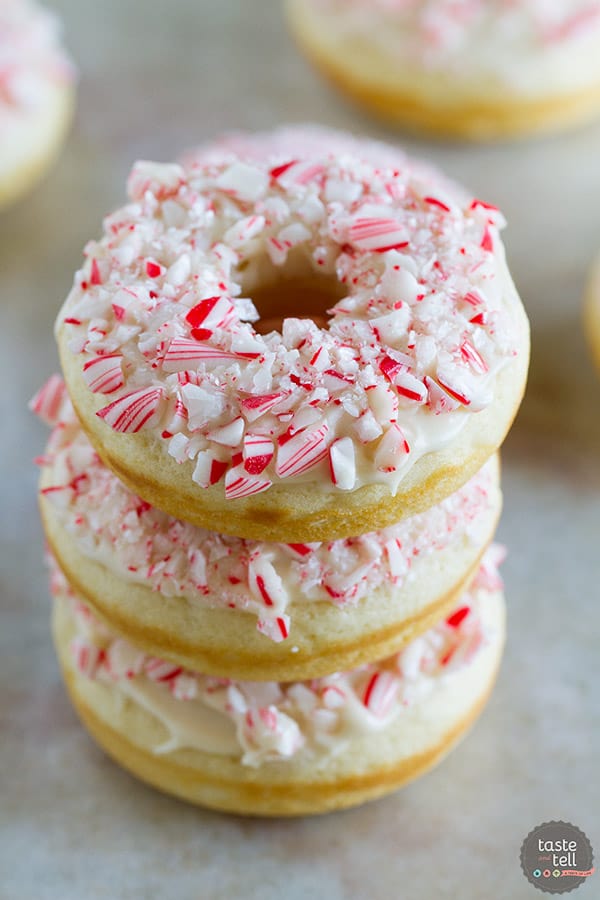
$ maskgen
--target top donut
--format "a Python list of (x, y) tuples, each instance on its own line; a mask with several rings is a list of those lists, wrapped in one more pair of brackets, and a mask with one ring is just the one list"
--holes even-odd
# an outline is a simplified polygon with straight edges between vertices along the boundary
[(372, 145), (322, 133), (306, 153), (289, 154), (293, 139), (253, 142), (191, 157), (185, 164), (136, 163), (128, 182), (129, 203), (105, 219), (103, 238), (86, 244), (84, 264), (57, 320), (57, 336), (68, 389), (83, 426), (103, 459), (129, 487), (158, 508), (210, 530), (256, 539), (294, 541), (327, 540), (374, 530), (431, 506), (466, 482), (500, 444), (517, 409), (524, 386), (528, 357), (528, 324), (506, 266), (499, 230), (504, 221), (497, 210), (390, 148), (398, 165), (374, 157)]

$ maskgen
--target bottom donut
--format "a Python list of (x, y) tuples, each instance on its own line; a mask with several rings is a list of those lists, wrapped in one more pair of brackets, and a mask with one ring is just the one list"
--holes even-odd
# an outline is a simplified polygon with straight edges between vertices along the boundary
[(496, 566), (498, 548), (490, 549), (472, 585), (452, 614), (390, 658), (354, 670), (300, 683), (238, 682), (192, 673), (175, 664), (146, 655), (102, 625), (75, 594), (56, 567), (51, 581), (55, 602), (53, 620), (54, 640), (69, 694), (84, 724), (102, 748), (120, 764), (149, 784), (189, 802), (230, 812), (261, 816), (288, 816), (320, 813), (352, 806), (391, 792), (434, 766), (457, 743), (485, 705), (499, 665), (505, 636), (505, 606)]

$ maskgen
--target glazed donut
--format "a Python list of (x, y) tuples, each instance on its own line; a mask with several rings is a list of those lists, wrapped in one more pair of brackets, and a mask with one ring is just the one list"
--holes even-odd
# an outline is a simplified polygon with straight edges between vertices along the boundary
[(598, 369), (600, 369), (600, 257), (598, 257), (591, 269), (586, 292), (584, 314), (584, 323), (587, 338), (592, 351), (594, 360)]
[(396, 655), (378, 663), (322, 679), (286, 684), (275, 682), (255, 683), (211, 678), (147, 655), (100, 624), (55, 569), (51, 582), (55, 600), (53, 623), (55, 642), (67, 688), (85, 726), (109, 755), (139, 778), (186, 801), (228, 811), (258, 815), (305, 815), (351, 806), (390, 792), (433, 766), (451, 749), (483, 707), (494, 680), (504, 642), (504, 603), (493, 559), (487, 559), (472, 588), (452, 614)]
[(29, 0), (3, 0), (0, 7), (0, 207), (5, 206), (30, 186), (50, 164), (57, 152), (72, 117), (74, 71), (59, 43), (59, 30), (56, 18)]
[(104, 237), (85, 246), (87, 259), (57, 320), (57, 337), (66, 384), (82, 426), (103, 460), (128, 487), (156, 507), (203, 528), (262, 541), (313, 542), (378, 530), (436, 504), (471, 478), (501, 443), (521, 400), (528, 362), (528, 323), (504, 260), (498, 211), (398, 156), (398, 167), (377, 165), (364, 155), (323, 150), (308, 156), (250, 159), (226, 153), (217, 161), (182, 166), (136, 163), (129, 180), (130, 203), (106, 219)]
[(159, 512), (127, 490), (101, 462), (77, 423), (58, 376), (52, 378), (32, 404), (47, 417), (53, 397), (56, 409), (55, 427), (43, 457), (40, 499), (41, 513), (49, 548), (73, 587), (100, 619), (144, 651), (209, 675), (254, 680), (290, 681), (327, 675), (388, 656), (449, 612), (473, 576), (496, 528), (501, 502), (497, 459), (493, 458), (467, 484), (437, 506), (389, 528), (350, 539), (314, 544), (265, 544), (208, 532)]
[(344, 0), (287, 0), (290, 27), (302, 50), (339, 89), (375, 114), (401, 126), (440, 135), (481, 139), (516, 136), (569, 126), (596, 115), (600, 109), (600, 0), (521, 0), (515, 3), (508, 0)]

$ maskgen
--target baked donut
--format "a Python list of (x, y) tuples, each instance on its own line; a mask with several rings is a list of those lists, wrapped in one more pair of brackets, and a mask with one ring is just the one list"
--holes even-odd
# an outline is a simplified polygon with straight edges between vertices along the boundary
[(74, 96), (74, 71), (59, 43), (58, 20), (31, 0), (4, 0), (0, 5), (0, 207), (4, 206), (30, 187), (47, 168), (56, 154), (71, 120)]
[(596, 365), (600, 370), (600, 257), (598, 257), (591, 269), (586, 292), (584, 313), (585, 329), (588, 341), (591, 348)]
[(492, 539), (501, 506), (497, 458), (493, 458), (466, 485), (431, 509), (381, 531), (349, 539), (313, 544), (266, 544), (208, 532), (158, 511), (127, 490), (100, 460), (77, 423), (59, 377), (54, 375), (34, 400), (32, 406), (56, 424), (43, 458), (40, 497), (41, 515), (50, 549), (72, 586), (101, 620), (146, 652), (209, 675), (254, 680), (291, 681), (331, 674), (388, 656), (444, 616), (454, 606), (477, 569), (482, 555)]
[(107, 218), (103, 237), (86, 245), (86, 261), (57, 320), (57, 338), (67, 387), (82, 426), (102, 459), (129, 488), (157, 508), (211, 531), (254, 539), (298, 543), (337, 539), (384, 528), (434, 505), (472, 478), (501, 443), (520, 403), (528, 366), (529, 326), (505, 262), (499, 231), (501, 213), (399, 154), (397, 168), (370, 161), (368, 143), (364, 155), (329, 151), (251, 159), (225, 152), (220, 159), (183, 166), (136, 163), (129, 180), (130, 203)]
[(80, 717), (94, 738), (115, 760), (143, 780), (186, 801), (232, 812), (269, 816), (300, 815), (348, 807), (388, 793), (435, 765), (454, 745), (481, 710), (490, 691), (499, 663), (504, 637), (504, 604), (494, 560), (487, 558), (471, 590), (450, 616), (388, 660), (348, 672), (294, 684), (244, 682), (210, 678), (145, 654), (98, 622), (56, 569), (51, 581), (55, 600), (53, 623), (55, 643), (68, 690)]
[(518, 136), (570, 126), (596, 115), (600, 109), (600, 2), (596, 0), (519, 0), (402, 0), (288, 0), (289, 23), (298, 44), (316, 66), (343, 92), (375, 114), (401, 126), (438, 135), (482, 140)]

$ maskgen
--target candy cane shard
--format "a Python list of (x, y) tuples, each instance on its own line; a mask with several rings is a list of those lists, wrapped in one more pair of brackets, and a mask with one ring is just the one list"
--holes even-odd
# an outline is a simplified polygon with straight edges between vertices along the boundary
[(144, 664), (144, 670), (146, 675), (152, 680), (159, 683), (169, 682), (178, 676), (183, 672), (183, 667), (179, 665), (162, 660), (151, 656)]
[(257, 630), (275, 643), (279, 643), (288, 638), (290, 630), (290, 621), (289, 616), (285, 615), (272, 619), (259, 619), (257, 623)]
[(473, 369), (480, 374), (485, 374), (489, 369), (487, 363), (469, 340), (465, 339), (460, 349), (461, 357), (470, 364)]
[(140, 651), (136, 651), (128, 642), (122, 639), (117, 639), (111, 644), (106, 653), (105, 664), (108, 671), (115, 678), (125, 678), (130, 679), (134, 677), (142, 671), (144, 663), (144, 653)]
[(164, 371), (171, 373), (180, 371), (189, 368), (190, 364), (211, 360), (236, 360), (244, 358), (241, 354), (224, 350), (206, 343), (184, 338), (176, 338), (171, 341), (163, 360), (162, 367)]
[(443, 387), (430, 376), (425, 376), (424, 383), (428, 393), (427, 405), (436, 415), (455, 410), (459, 407), (459, 403), (455, 397), (442, 388)]
[(188, 323), (195, 329), (202, 326), (207, 329), (213, 330), (217, 328), (226, 328), (237, 318), (235, 309), (230, 299), (222, 296), (214, 296), (201, 301), (188, 312), (185, 318)]
[(288, 395), (283, 392), (279, 392), (266, 395), (261, 395), (248, 397), (241, 401), (241, 405), (242, 411), (247, 421), (251, 423), (269, 411)]
[(208, 487), (219, 482), (229, 467), (229, 463), (215, 458), (209, 450), (198, 452), (194, 471), (192, 475), (192, 480), (204, 488)]
[(270, 561), (263, 554), (251, 557), (248, 566), (248, 581), (251, 593), (267, 607), (273, 607), (279, 610), (285, 609), (288, 601), (288, 595), (281, 578)]
[(451, 615), (446, 618), (446, 624), (453, 628), (458, 628), (465, 618), (469, 615), (470, 611), (470, 607), (465, 606), (454, 611)]
[(329, 427), (325, 421), (319, 428), (313, 431), (303, 431), (279, 446), (277, 453), (276, 474), (282, 478), (299, 475), (315, 466), (327, 456), (328, 452), (327, 438), (329, 431)]
[(294, 553), (298, 555), (301, 558), (305, 558), (321, 546), (321, 542), (313, 542), (311, 543), (293, 543), (285, 545)]
[(237, 499), (257, 494), (266, 490), (271, 486), (272, 481), (265, 477), (261, 477), (248, 474), (242, 465), (238, 465), (228, 470), (225, 479), (225, 495), (227, 499)]
[(96, 415), (117, 432), (126, 433), (136, 433), (145, 428), (150, 427), (157, 423), (160, 413), (164, 398), (164, 392), (162, 388), (147, 388), (132, 392), (120, 398), (98, 411)]
[(408, 232), (395, 219), (387, 218), (358, 217), (351, 225), (348, 232), (349, 242), (360, 250), (381, 252), (401, 246), (405, 246), (408, 240)]
[(238, 417), (220, 428), (217, 428), (207, 433), (207, 439), (226, 447), (236, 447), (241, 443), (244, 432), (245, 424), (243, 417)]
[(147, 259), (145, 266), (146, 274), (151, 278), (157, 278), (165, 272), (165, 267), (156, 261), (152, 259)]
[(391, 575), (394, 580), (404, 578), (409, 568), (409, 563), (402, 549), (402, 545), (398, 539), (391, 539), (385, 543), (384, 547), (387, 557), (389, 570)]
[(80, 637), (75, 637), (72, 641), (70, 647), (74, 662), (76, 667), (79, 672), (89, 678), (93, 678), (97, 671), (102, 661), (102, 650), (96, 645)]
[(419, 404), (425, 403), (427, 396), (427, 389), (423, 382), (407, 371), (402, 371), (396, 375), (393, 382), (397, 392), (401, 397)]
[(244, 469), (251, 475), (257, 475), (261, 474), (271, 461), (274, 455), (274, 445), (272, 440), (261, 435), (246, 434), (243, 443), (243, 447)]
[(109, 394), (113, 393), (124, 385), (124, 380), (122, 366), (122, 356), (115, 354), (110, 355), (96, 356), (86, 362), (83, 367), (83, 377), (89, 389), (94, 393)]
[(396, 470), (410, 452), (410, 447), (402, 431), (398, 425), (393, 423), (384, 434), (375, 453), (375, 465), (379, 470), (388, 472)]
[(398, 688), (398, 680), (391, 672), (381, 671), (373, 674), (367, 683), (362, 699), (363, 705), (375, 716), (382, 718), (389, 712), (394, 702)]
[(54, 427), (60, 420), (63, 410), (63, 405), (67, 398), (66, 388), (63, 380), (61, 376), (57, 374), (52, 374), (29, 402), (29, 409), (50, 427)]
[(329, 448), (329, 458), (331, 479), (333, 484), (341, 490), (352, 490), (356, 482), (356, 466), (354, 445), (351, 438), (345, 437), (333, 442)]

